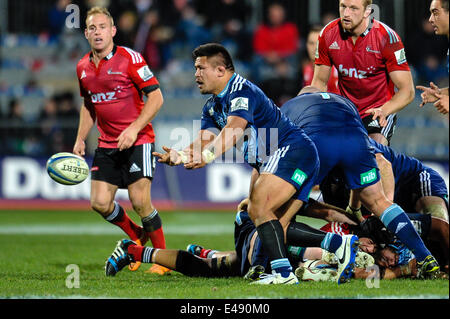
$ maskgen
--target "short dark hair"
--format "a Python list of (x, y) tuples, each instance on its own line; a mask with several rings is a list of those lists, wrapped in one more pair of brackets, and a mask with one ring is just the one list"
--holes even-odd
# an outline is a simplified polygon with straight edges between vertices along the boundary
[(441, 4), (441, 6), (444, 10), (448, 12), (449, 10), (449, 0), (440, 0)]
[(194, 61), (199, 57), (205, 56), (208, 58), (215, 56), (220, 56), (223, 64), (227, 70), (235, 71), (231, 56), (227, 50), (224, 46), (218, 43), (208, 43), (199, 46), (195, 49), (194, 49), (192, 53), (192, 57)]

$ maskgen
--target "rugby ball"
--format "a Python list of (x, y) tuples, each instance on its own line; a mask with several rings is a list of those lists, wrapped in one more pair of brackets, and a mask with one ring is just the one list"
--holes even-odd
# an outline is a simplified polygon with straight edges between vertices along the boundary
[(75, 185), (80, 183), (88, 177), (89, 173), (89, 167), (85, 160), (81, 157), (71, 153), (66, 152), (62, 152), (52, 155), (48, 160), (46, 164), (47, 172), (52, 179), (57, 182), (61, 184), (68, 185)]

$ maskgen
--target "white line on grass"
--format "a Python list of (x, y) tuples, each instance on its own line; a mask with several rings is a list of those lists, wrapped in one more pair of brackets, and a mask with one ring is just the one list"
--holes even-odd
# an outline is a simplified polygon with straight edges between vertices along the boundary
[[(110, 235), (121, 234), (122, 232), (119, 228), (113, 225), (106, 224), (44, 224), (22, 225), (0, 225), (0, 234), (8, 235), (12, 234), (33, 235), (58, 235), (62, 234), (73, 235)], [(168, 225), (163, 225), (165, 234), (193, 235), (198, 234), (205, 235), (218, 234), (233, 234), (234, 228), (233, 224), (201, 225), (191, 226), (193, 225), (166, 224)]]

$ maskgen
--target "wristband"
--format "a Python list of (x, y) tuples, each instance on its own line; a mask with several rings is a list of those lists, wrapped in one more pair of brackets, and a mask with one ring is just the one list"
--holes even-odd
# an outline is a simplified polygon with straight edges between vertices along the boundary
[(179, 151), (177, 152), (180, 157), (181, 157), (181, 161), (184, 163), (187, 163), (188, 162), (188, 158), (184, 151)]
[(214, 153), (208, 149), (204, 149), (206, 150), (203, 150), (202, 155), (204, 162), (207, 164), (212, 163), (210, 162), (214, 161), (215, 157)]

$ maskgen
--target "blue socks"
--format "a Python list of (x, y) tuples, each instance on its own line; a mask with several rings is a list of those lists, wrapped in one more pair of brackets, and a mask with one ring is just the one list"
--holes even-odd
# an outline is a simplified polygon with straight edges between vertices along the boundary
[(342, 243), (342, 237), (339, 235), (332, 233), (327, 233), (321, 243), (321, 248), (328, 251), (328, 252), (335, 253)]
[(411, 250), (416, 257), (416, 261), (421, 261), (425, 259), (428, 255), (431, 255), (430, 251), (427, 249), (422, 240), (416, 231), (410, 220), (401, 207), (396, 204), (393, 204), (384, 211), (380, 217), (380, 219), (387, 229), (397, 236), (398, 239), (407, 247)]
[(288, 277), (291, 272), (292, 272), (292, 268), (288, 258), (280, 258), (282, 259), (277, 259), (273, 260), (270, 262), (272, 270), (273, 270), (278, 273), (280, 273), (282, 277)]

